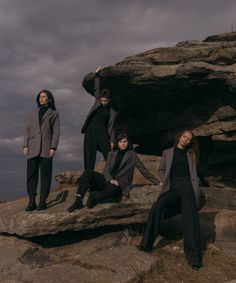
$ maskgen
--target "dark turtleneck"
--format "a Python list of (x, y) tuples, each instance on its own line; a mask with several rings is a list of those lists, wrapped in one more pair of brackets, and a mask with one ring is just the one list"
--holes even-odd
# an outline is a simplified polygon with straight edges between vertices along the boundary
[(42, 119), (44, 115), (47, 111), (49, 108), (48, 106), (41, 106), (39, 110), (39, 123), (41, 127), (42, 121)]
[(127, 150), (128, 149), (122, 150), (119, 149), (117, 154), (114, 166), (111, 173), (112, 177), (115, 179), (119, 171), (119, 168), (120, 166), (125, 153)]
[(174, 148), (174, 153), (171, 170), (171, 175), (172, 179), (173, 177), (190, 176), (189, 169), (187, 154), (187, 149), (181, 149), (177, 147)]

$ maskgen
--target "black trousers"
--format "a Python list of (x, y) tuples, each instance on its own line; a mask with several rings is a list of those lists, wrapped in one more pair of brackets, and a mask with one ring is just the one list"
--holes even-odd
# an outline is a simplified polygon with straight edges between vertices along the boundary
[(97, 131), (93, 131), (90, 129), (87, 130), (84, 137), (84, 169), (87, 170), (94, 170), (94, 168), (96, 160), (96, 156), (97, 150), (101, 152), (102, 153), (105, 160), (106, 160), (108, 153), (110, 150), (110, 145), (108, 137), (106, 130), (106, 128), (105, 128), (99, 132)]
[(185, 254), (187, 259), (190, 264), (200, 264), (201, 257), (200, 240), (200, 231), (198, 210), (196, 206), (196, 201), (195, 196), (190, 179), (188, 176), (174, 178), (171, 182), (171, 189), (167, 192), (162, 195), (153, 205), (149, 214), (148, 220), (145, 232), (140, 245), (151, 250), (156, 237), (159, 235), (161, 222), (162, 220), (179, 213), (182, 212), (183, 227), (184, 249)]
[(106, 183), (106, 181), (103, 175), (97, 172), (90, 170), (86, 170), (81, 177), (79, 181), (79, 186), (77, 190), (77, 194), (81, 194), (82, 199), (87, 191), (89, 191), (91, 195), (92, 193), (94, 205), (98, 203), (115, 201), (121, 197), (122, 196), (121, 189), (120, 187), (113, 185), (110, 183)]
[(30, 198), (36, 196), (38, 182), (39, 174), (39, 170), (40, 172), (41, 186), (40, 191), (41, 197), (46, 200), (50, 191), (51, 182), (52, 178), (52, 159), (49, 159), (40, 157), (36, 157), (27, 160), (27, 191), (28, 195)]

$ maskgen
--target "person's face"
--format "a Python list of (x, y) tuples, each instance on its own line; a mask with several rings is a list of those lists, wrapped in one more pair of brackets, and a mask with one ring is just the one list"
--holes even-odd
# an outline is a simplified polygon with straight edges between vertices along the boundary
[(129, 144), (127, 138), (124, 138), (119, 141), (118, 142), (118, 146), (120, 150), (125, 150), (127, 148)]
[(41, 106), (47, 106), (48, 104), (48, 99), (49, 101), (47, 94), (45, 92), (41, 92), (39, 98), (39, 102)]
[(101, 97), (100, 101), (102, 105), (102, 106), (106, 106), (110, 103), (110, 99), (109, 99), (106, 97)]
[(193, 135), (189, 132), (184, 132), (180, 137), (179, 139), (178, 146), (182, 148), (185, 148), (190, 145), (191, 142), (193, 137), (191, 136)]

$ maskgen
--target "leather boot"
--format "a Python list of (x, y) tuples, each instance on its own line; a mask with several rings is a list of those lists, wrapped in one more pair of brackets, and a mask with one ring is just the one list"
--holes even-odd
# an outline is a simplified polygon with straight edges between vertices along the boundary
[(83, 208), (82, 198), (78, 196), (77, 196), (73, 204), (69, 207), (68, 207), (67, 211), (70, 212), (72, 212), (76, 210), (76, 209), (80, 209)]
[(25, 211), (32, 211), (36, 209), (37, 207), (35, 199), (35, 197), (30, 197), (29, 202), (26, 208), (25, 207)]
[(38, 211), (43, 210), (47, 209), (46, 198), (45, 198), (41, 196), (40, 199), (39, 206), (38, 204), (37, 210), (40, 210)]
[(86, 205), (87, 207), (91, 209), (92, 208), (97, 204), (99, 203), (99, 198), (97, 196), (97, 192), (90, 192), (89, 195)]

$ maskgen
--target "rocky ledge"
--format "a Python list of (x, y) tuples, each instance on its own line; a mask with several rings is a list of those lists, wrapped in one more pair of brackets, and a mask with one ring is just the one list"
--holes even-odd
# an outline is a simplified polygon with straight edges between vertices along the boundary
[[(193, 40), (181, 42), (172, 47), (154, 49), (129, 57), (111, 66), (104, 68), (101, 72), (102, 86), (110, 89), (119, 112), (118, 121), (119, 128), (125, 129), (132, 137), (135, 143), (140, 145), (139, 152), (148, 153), (160, 153), (162, 149), (172, 146), (176, 132), (188, 128), (192, 129), (197, 136), (200, 144), (201, 154), (200, 159), (206, 176), (216, 176), (233, 181), (236, 187), (235, 173), (236, 161), (236, 152), (235, 148), (236, 140), (236, 32), (207, 37), (204, 41)], [(89, 94), (93, 93), (94, 72), (84, 77), (83, 85)]]
[[(67, 190), (51, 193), (48, 202), (49, 209), (42, 211), (25, 212), (24, 209), (27, 204), (27, 200), (23, 199), (7, 203), (0, 205), (0, 232), (10, 234), (22, 236), (28, 238), (35, 236), (54, 234), (65, 231), (81, 231), (94, 229), (100, 227), (123, 225), (124, 226), (145, 223), (149, 211), (152, 204), (157, 198), (161, 190), (158, 186), (146, 186), (134, 188), (131, 192), (131, 198), (125, 199), (118, 203), (110, 203), (100, 204), (91, 209), (85, 207), (72, 213), (68, 213), (66, 209), (73, 201), (75, 197), (75, 190)], [(203, 233), (213, 239), (224, 240), (231, 240), (236, 237), (236, 191), (231, 188), (204, 188), (207, 199), (207, 204), (200, 214)], [(179, 229), (179, 216), (167, 222), (167, 231)]]

